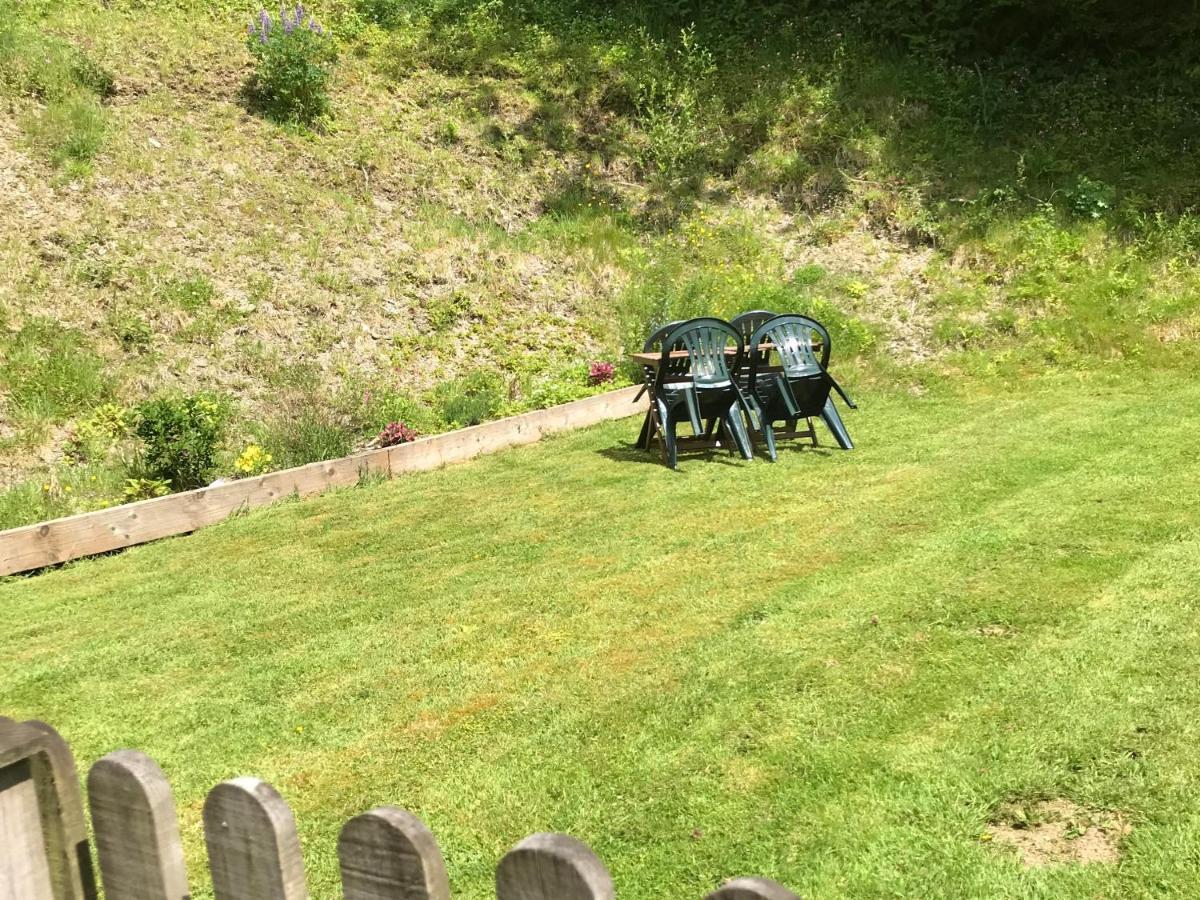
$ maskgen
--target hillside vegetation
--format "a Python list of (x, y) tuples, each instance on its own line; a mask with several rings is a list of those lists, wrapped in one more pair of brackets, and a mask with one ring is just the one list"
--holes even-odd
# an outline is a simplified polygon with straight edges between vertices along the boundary
[[(256, 8), (233, 2), (0, 0), (0, 484), (0, 527), (351, 451), (397, 420), (425, 433), (604, 390), (589, 380), (589, 362), (619, 360), (653, 323), (688, 314), (766, 307), (808, 310), (833, 327), (836, 361), (859, 384), (896, 384), (920, 393), (944, 378), (1014, 376), (1046, 368), (1169, 367), (1194, 365), (1200, 321), (1195, 264), (1200, 238), (1193, 5), (1169, 4), (1153, 18), (1116, 3), (917, 3), (587, 3), (570, 0), (340, 0), (313, 7), (336, 52), (326, 113), (304, 125), (273, 120), (255, 97), (246, 28)], [(180, 434), (189, 397), (212, 411), (213, 441), (187, 460), (188, 477), (153, 463), (153, 434)]]

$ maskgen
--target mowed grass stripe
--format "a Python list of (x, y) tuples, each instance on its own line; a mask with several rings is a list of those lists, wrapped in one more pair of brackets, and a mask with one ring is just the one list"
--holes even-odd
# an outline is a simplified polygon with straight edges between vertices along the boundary
[[(460, 467), (277, 507), (186, 537), (0, 586), (14, 626), (0, 641), (3, 708), (57, 723), (86, 762), (119, 745), (137, 745), (161, 760), (180, 796), (191, 862), (202, 859), (198, 804), (216, 779), (251, 771), (275, 781), (297, 810), (316, 896), (334, 895), (334, 835), (344, 818), (376, 802), (400, 802), (425, 816), (443, 841), (458, 896), (487, 897), (495, 859), (526, 831), (566, 829), (586, 839), (609, 861), (624, 897), (696, 897), (722, 877), (753, 870), (783, 880), (808, 896), (1146, 896), (1192, 884), (1197, 823), (1183, 801), (1195, 780), (1186, 752), (1197, 694), (1181, 673), (1196, 649), (1186, 574), (1200, 483), (1184, 417), (1147, 401), (1168, 388), (1185, 405), (1198, 391), (1165, 375), (1134, 382), (1041, 379), (1008, 394), (987, 383), (931, 397), (872, 396), (853, 420), (856, 453), (786, 451), (779, 464), (692, 460), (674, 474), (627, 451), (637, 423), (615, 423)], [(1121, 866), (1027, 872), (979, 838), (997, 801), (1036, 793), (1125, 809), (1138, 825)], [(991, 624), (1011, 628), (1011, 635), (980, 635)]]

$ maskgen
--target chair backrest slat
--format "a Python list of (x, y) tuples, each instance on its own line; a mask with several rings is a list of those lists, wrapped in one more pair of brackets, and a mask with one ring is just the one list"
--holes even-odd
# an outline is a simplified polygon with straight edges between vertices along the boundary
[[(782, 369), (790, 378), (826, 371), (831, 351), (831, 343), (828, 331), (822, 324), (809, 317), (796, 314), (785, 314), (776, 316), (760, 325), (751, 337), (752, 346), (767, 343), (773, 345), (779, 357)], [(767, 360), (751, 354), (750, 381), (755, 382), (758, 368)]]
[(766, 364), (767, 352), (757, 350), (758, 343), (753, 340), (754, 334), (762, 324), (775, 317), (778, 313), (762, 309), (757, 309), (744, 312), (730, 320), (730, 324), (742, 335), (747, 354), (751, 356), (757, 355), (764, 357), (758, 361)]
[[(741, 336), (729, 323), (717, 318), (706, 317), (689, 320), (681, 324), (663, 340), (663, 348), (658, 377), (660, 384), (686, 374), (697, 389), (724, 387), (732, 382), (744, 359), (744, 342)], [(680, 344), (687, 352), (686, 359), (671, 356), (670, 347)], [(680, 359), (688, 364), (686, 373), (679, 371)]]

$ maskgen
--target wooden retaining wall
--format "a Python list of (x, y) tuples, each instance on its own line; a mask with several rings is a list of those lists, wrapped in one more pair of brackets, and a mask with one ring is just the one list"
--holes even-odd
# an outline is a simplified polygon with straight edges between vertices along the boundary
[(565, 404), (430, 437), (393, 447), (364, 452), (340, 459), (315, 463), (229, 483), (137, 502), (0, 532), (0, 576), (23, 572), (192, 531), (224, 520), (234, 512), (265, 506), (292, 495), (309, 496), (334, 487), (355, 485), (365, 475), (393, 476), (431, 469), (522, 444), (535, 442), (545, 435), (633, 415), (644, 409), (645, 399), (634, 405), (637, 385)]
[[(0, 718), (0, 900), (95, 900), (97, 890), (80, 789), (71, 752), (57, 731), (45, 724)], [(87, 776), (88, 804), (105, 900), (188, 900), (189, 888), (174, 800), (167, 779), (152, 758), (132, 749), (108, 754), (92, 766)], [(220, 783), (208, 793), (201, 815), (215, 900), (308, 900), (303, 861), (293, 811), (270, 784), (245, 776)], [(342, 826), (337, 847), (344, 900), (452, 900), (445, 864), (435, 837), (419, 818), (395, 806), (380, 806), (354, 817)], [(495, 879), (497, 900), (615, 900), (614, 882), (605, 866), (586, 844), (565, 834), (538, 833), (522, 839), (498, 862)], [(706, 900), (800, 900), (777, 882), (761, 878), (736, 878), (707, 895)], [(667, 885), (654, 893), (674, 895)]]

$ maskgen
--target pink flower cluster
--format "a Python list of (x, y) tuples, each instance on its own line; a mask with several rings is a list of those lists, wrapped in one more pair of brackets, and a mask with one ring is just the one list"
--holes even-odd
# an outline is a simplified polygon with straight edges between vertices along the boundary
[(597, 361), (590, 364), (588, 379), (590, 384), (594, 385), (598, 385), (610, 382), (614, 377), (615, 365), (611, 362)]
[(418, 437), (417, 431), (401, 422), (391, 422), (385, 426), (378, 436), (379, 447), (388, 447), (410, 442)]

